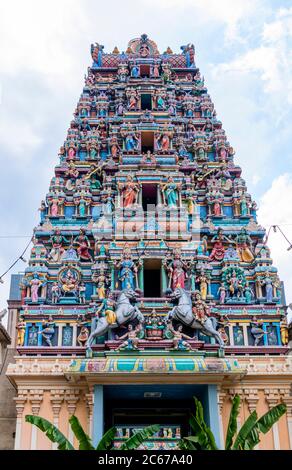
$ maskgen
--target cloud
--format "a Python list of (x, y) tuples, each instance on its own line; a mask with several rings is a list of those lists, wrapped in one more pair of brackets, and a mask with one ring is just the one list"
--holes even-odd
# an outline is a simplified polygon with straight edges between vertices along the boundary
[[(263, 195), (260, 199), (258, 218), (259, 223), (269, 229), (271, 225), (279, 225), (281, 229), (289, 240), (292, 241), (292, 173), (286, 173), (274, 179), (271, 186)], [(285, 291), (288, 304), (292, 302), (292, 273), (291, 269), (292, 259), (292, 251), (287, 251), (289, 245), (279, 230), (275, 233), (271, 229), (268, 241), (268, 246), (270, 247), (274, 265), (279, 269), (280, 278), (285, 280)]]

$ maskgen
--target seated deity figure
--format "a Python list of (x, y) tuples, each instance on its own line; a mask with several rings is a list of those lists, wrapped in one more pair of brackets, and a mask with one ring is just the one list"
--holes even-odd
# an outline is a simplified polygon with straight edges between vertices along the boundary
[(138, 324), (136, 328), (134, 329), (133, 325), (129, 324), (128, 328), (128, 332), (124, 335), (120, 337), (116, 337), (116, 339), (122, 340), (126, 340), (117, 348), (117, 352), (118, 351), (122, 349), (129, 349), (129, 350), (133, 349), (137, 350), (138, 348), (139, 338), (139, 334), (141, 330), (141, 324)]
[(172, 333), (173, 337), (172, 339), (173, 345), (173, 350), (188, 350), (186, 351), (193, 350), (193, 349), (189, 343), (185, 340), (191, 340), (192, 338), (182, 332), (183, 328), (183, 326), (182, 325), (178, 325), (177, 330), (175, 330), (171, 322), (170, 322), (168, 326), (168, 330)]

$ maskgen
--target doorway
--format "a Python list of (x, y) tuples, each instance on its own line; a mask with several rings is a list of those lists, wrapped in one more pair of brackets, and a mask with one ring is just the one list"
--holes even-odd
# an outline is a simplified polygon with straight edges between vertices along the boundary
[(149, 150), (152, 154), (154, 150), (154, 132), (150, 131), (142, 131), (141, 134), (141, 147), (142, 153), (147, 153)]
[(148, 110), (148, 111), (152, 110), (152, 95), (150, 94), (141, 94), (141, 110)]
[(142, 201), (143, 211), (146, 212), (150, 211), (154, 211), (156, 206), (157, 206), (157, 185), (155, 184), (143, 184), (142, 187)]
[(144, 262), (144, 297), (153, 298), (161, 298), (161, 260), (157, 259), (146, 259)]

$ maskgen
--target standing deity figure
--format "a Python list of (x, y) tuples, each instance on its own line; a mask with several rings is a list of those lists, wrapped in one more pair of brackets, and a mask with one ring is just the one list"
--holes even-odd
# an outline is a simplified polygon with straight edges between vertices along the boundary
[(121, 131), (122, 138), (123, 136), (125, 149), (128, 153), (137, 151), (139, 146), (139, 138), (130, 124), (129, 124), (127, 128), (122, 128)]
[(140, 72), (139, 68), (135, 63), (131, 69), (131, 77), (136, 78), (138, 78), (140, 76)]
[(140, 189), (140, 184), (133, 181), (133, 177), (129, 174), (127, 177), (126, 183), (120, 183), (119, 186), (122, 198), (122, 207), (130, 207), (137, 203), (138, 196)]
[(26, 324), (22, 316), (21, 317), (20, 315), (19, 320), (16, 326), (17, 332), (17, 346), (24, 346), (25, 339), (26, 325)]
[(288, 345), (289, 339), (288, 324), (287, 319), (285, 315), (281, 316), (280, 327), (281, 341), (284, 346)]
[(116, 158), (119, 155), (120, 151), (121, 150), (119, 144), (118, 146), (118, 141), (116, 136), (112, 136), (109, 140), (110, 155), (112, 158)]
[(78, 285), (78, 289), (79, 303), (81, 304), (85, 304), (86, 302), (86, 287), (84, 282), (81, 282), (79, 286)]
[(225, 302), (227, 291), (226, 293), (226, 288), (224, 284), (225, 283), (221, 283), (220, 287), (218, 288), (217, 295), (219, 295), (219, 300), (220, 304), (224, 304)]
[(235, 240), (237, 248), (240, 257), (240, 261), (249, 263), (254, 260), (254, 256), (251, 250), (252, 250), (252, 240), (250, 236), (248, 235), (247, 230), (243, 227), (240, 231), (238, 235), (236, 236)]
[(243, 296), (243, 288), (244, 288), (240, 274), (239, 277), (234, 269), (233, 271), (232, 269), (232, 273), (227, 275), (226, 280), (227, 284), (229, 285), (228, 289), (229, 293), (229, 297), (234, 298), (239, 298)]
[(80, 233), (76, 238), (75, 237), (74, 244), (78, 246), (77, 250), (80, 260), (85, 261), (92, 261), (92, 257), (90, 253), (89, 252), (90, 244), (89, 239), (86, 235), (86, 231), (84, 227), (80, 229)]
[(57, 304), (59, 300), (60, 294), (60, 290), (59, 286), (57, 282), (54, 282), (51, 289), (52, 303), (53, 304)]
[(160, 77), (160, 73), (159, 66), (158, 64), (154, 64), (152, 72), (152, 77), (154, 78), (158, 78)]
[(52, 347), (52, 339), (54, 335), (55, 331), (55, 323), (53, 320), (52, 316), (50, 316), (48, 320), (45, 320), (45, 318), (42, 322), (42, 331), (39, 332), (43, 337), (45, 341), (48, 346)]
[(161, 183), (161, 191), (163, 196), (164, 204), (170, 207), (171, 208), (176, 208), (178, 207), (179, 197), (179, 191), (181, 187), (181, 185), (174, 182), (174, 181), (173, 177), (169, 176), (167, 181), (165, 184)]
[(261, 282), (261, 286), (265, 286), (266, 292), (266, 302), (268, 303), (272, 303), (273, 301), (273, 288), (274, 284), (272, 279), (271, 279), (268, 274)]
[(246, 197), (244, 193), (241, 196), (239, 201), (240, 203), (241, 216), (247, 216), (248, 214), (248, 206)]
[(212, 238), (211, 242), (214, 243), (212, 251), (210, 255), (210, 260), (213, 261), (222, 261), (224, 257), (225, 251), (224, 245), (224, 241), (228, 242), (230, 245), (230, 239), (223, 234), (223, 230), (222, 229), (218, 229), (217, 234)]
[(100, 274), (95, 275), (93, 279), (96, 284), (96, 288), (97, 294), (99, 300), (103, 300), (106, 296), (106, 287), (109, 283), (109, 280), (105, 273), (103, 269), (98, 273)]
[(39, 289), (43, 284), (43, 283), (39, 278), (38, 274), (36, 273), (34, 273), (33, 277), (30, 282), (31, 290), (31, 301), (34, 302), (38, 302), (39, 298), (38, 292), (39, 294)]
[(166, 126), (162, 131), (161, 133), (156, 136), (157, 148), (164, 153), (165, 153), (169, 152), (171, 143), (171, 139), (173, 135), (173, 133), (169, 131), (168, 130)]
[(38, 209), (40, 213), (41, 225), (44, 222), (46, 215), (47, 208), (46, 203), (43, 199), (41, 202), (40, 208)]
[(203, 300), (200, 292), (195, 292), (193, 296), (193, 304), (192, 311), (195, 318), (199, 323), (203, 324), (210, 315), (210, 311), (208, 306), (207, 305)]
[(173, 350), (193, 350), (190, 344), (186, 341), (184, 340), (191, 340), (192, 338), (182, 332), (183, 328), (182, 324), (178, 325), (177, 330), (175, 330), (171, 322), (168, 325), (168, 330), (172, 333), (173, 337), (172, 340), (173, 346)]
[(174, 290), (177, 288), (185, 288), (185, 281), (187, 277), (187, 272), (188, 268), (187, 264), (181, 257), (181, 251), (178, 249), (174, 249), (174, 258), (169, 260), (166, 257), (163, 261), (163, 265), (167, 271), (169, 276), (169, 283), (168, 287)]
[(63, 246), (64, 243), (69, 243), (69, 242), (65, 237), (61, 235), (61, 231), (57, 229), (54, 233), (50, 238), (50, 242), (52, 246), (52, 248), (49, 253), (48, 255), (48, 259), (52, 260), (54, 262), (59, 262), (64, 254), (65, 250)]
[(131, 252), (127, 245), (124, 247), (122, 258), (120, 261), (115, 262), (115, 267), (119, 270), (118, 277), (121, 286), (121, 290), (135, 289), (135, 285), (139, 289), (137, 273), (140, 266), (140, 262), (135, 263), (131, 257)]
[(137, 91), (133, 88), (131, 89), (127, 89), (126, 94), (128, 101), (128, 110), (130, 111), (137, 110), (139, 106), (138, 105), (138, 95)]
[(200, 292), (202, 300), (204, 300), (205, 301), (207, 297), (209, 281), (208, 277), (205, 275), (205, 271), (203, 270), (202, 270), (200, 275), (196, 278), (196, 282), (199, 284)]
[(250, 287), (248, 282), (246, 282), (244, 287), (243, 290), (243, 294), (246, 301), (246, 303), (251, 303), (254, 296), (253, 289), (252, 291), (251, 287)]
[(254, 339), (254, 346), (258, 346), (258, 345), (260, 341), (267, 332), (266, 332), (262, 329), (263, 323), (263, 322), (258, 321), (256, 317), (253, 317), (253, 318), (250, 324), (251, 328), (251, 333)]
[(120, 340), (124, 340), (120, 346), (116, 349), (118, 351), (122, 349), (126, 349), (131, 350), (135, 349), (136, 351), (138, 348), (139, 338), (139, 334), (141, 330), (141, 326), (139, 323), (135, 329), (134, 330), (133, 325), (129, 324), (127, 333), (120, 337), (117, 336), (116, 339)]

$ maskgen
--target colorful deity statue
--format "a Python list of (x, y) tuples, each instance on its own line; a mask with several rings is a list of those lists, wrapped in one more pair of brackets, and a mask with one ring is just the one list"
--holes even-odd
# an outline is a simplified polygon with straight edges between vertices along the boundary
[(170, 151), (171, 145), (171, 139), (173, 135), (173, 132), (169, 131), (166, 126), (160, 133), (156, 134), (156, 141), (157, 149), (163, 153), (167, 153)]
[(260, 321), (255, 317), (254, 316), (250, 324), (251, 328), (251, 333), (254, 339), (254, 346), (258, 346), (261, 339), (268, 333), (261, 327), (263, 326), (263, 322)]
[(138, 350), (139, 340), (139, 335), (141, 331), (141, 326), (139, 323), (135, 329), (133, 325), (129, 324), (128, 328), (128, 332), (121, 336), (122, 337), (117, 337), (115, 338), (123, 341), (121, 345), (116, 349), (118, 351), (123, 349), (130, 350)]
[(126, 243), (121, 260), (115, 262), (115, 267), (119, 270), (118, 275), (118, 279), (120, 283), (121, 290), (139, 288), (138, 279), (137, 273), (141, 265), (140, 261), (136, 262), (132, 261), (131, 252), (129, 248)]
[(247, 230), (243, 227), (240, 231), (238, 235), (236, 236), (235, 240), (240, 259), (243, 262), (251, 263), (254, 259), (254, 256), (252, 252), (252, 240), (250, 236), (248, 235)]
[(243, 297), (244, 281), (245, 280), (243, 271), (239, 268), (234, 268), (230, 267), (232, 268), (227, 268), (223, 276), (224, 280), (228, 287), (228, 297), (231, 298), (235, 299), (235, 298), (239, 299)]
[(59, 300), (60, 296), (60, 290), (59, 286), (57, 282), (54, 282), (52, 286), (51, 291), (52, 304), (57, 304)]
[(227, 291), (224, 283), (221, 283), (220, 287), (218, 288), (217, 295), (219, 295), (219, 300), (220, 304), (224, 304), (226, 299)]
[(179, 287), (185, 289), (185, 281), (188, 275), (188, 263), (181, 258), (181, 252), (179, 249), (175, 249), (173, 253), (173, 259), (164, 258), (163, 265), (168, 273), (169, 279), (169, 283), (168, 287), (174, 290)]
[(16, 327), (17, 329), (17, 346), (19, 347), (24, 346), (25, 338), (26, 327), (26, 323), (23, 318), (24, 317), (20, 316)]
[(85, 304), (86, 302), (86, 287), (84, 282), (81, 282), (78, 287), (78, 291), (79, 303), (81, 304)]
[(210, 260), (213, 261), (222, 261), (224, 257), (225, 253), (225, 251), (224, 242), (228, 242), (230, 245), (231, 241), (231, 240), (223, 234), (223, 230), (219, 228), (216, 235), (212, 238), (211, 242), (214, 244), (213, 247), (212, 251), (210, 255)]
[(30, 282), (31, 294), (31, 300), (33, 303), (37, 303), (39, 300), (39, 288), (44, 284), (42, 280), (40, 279), (38, 274), (36, 273), (34, 273), (32, 278)]
[(126, 181), (126, 183), (121, 183), (120, 182), (119, 187), (121, 194), (122, 203), (122, 207), (130, 207), (136, 204), (137, 204), (138, 195), (141, 187), (139, 183), (135, 183), (132, 176), (128, 174)]
[(265, 276), (265, 277), (261, 282), (261, 286), (265, 286), (266, 294), (266, 302), (268, 303), (272, 303), (273, 301), (273, 289), (274, 283), (269, 274)]
[(246, 282), (244, 287), (243, 290), (243, 294), (247, 304), (251, 303), (254, 296), (254, 295), (253, 291), (249, 285), (249, 282)]
[(285, 315), (281, 317), (280, 325), (280, 329), (281, 339), (282, 345), (287, 346), (289, 341), (289, 339), (288, 324), (287, 319)]
[(105, 317), (109, 325), (116, 323), (116, 316), (115, 309), (116, 303), (110, 294), (108, 297), (101, 300), (101, 303), (96, 312), (96, 316), (99, 317)]
[(208, 286), (210, 282), (209, 278), (205, 275), (205, 271), (202, 269), (200, 274), (196, 279), (196, 281), (199, 285), (200, 292), (202, 300), (206, 300), (208, 292)]
[(44, 339), (46, 344), (50, 347), (52, 347), (52, 340), (55, 333), (55, 323), (52, 316), (50, 316), (46, 321), (45, 318), (42, 322), (42, 329), (39, 333)]
[(86, 230), (83, 228), (81, 228), (79, 234), (74, 240), (74, 244), (77, 245), (77, 252), (81, 261), (93, 261), (92, 257), (89, 251), (90, 245), (89, 239), (86, 235)]
[(183, 333), (183, 326), (179, 324), (176, 331), (171, 322), (168, 325), (168, 329), (172, 334), (173, 335), (172, 342), (173, 346), (173, 350), (177, 350), (186, 351), (193, 350), (192, 346), (185, 340), (191, 340), (192, 338), (187, 335)]
[(77, 337), (77, 342), (80, 347), (84, 347), (86, 344), (88, 340), (89, 336), (89, 321), (84, 317), (80, 315), (79, 314), (77, 321), (77, 326), (80, 327), (80, 331)]
[(134, 64), (131, 69), (131, 77), (136, 78), (138, 78), (140, 75), (140, 71), (139, 66), (138, 66), (135, 64)]
[(177, 208), (179, 203), (179, 191), (181, 187), (181, 185), (174, 182), (174, 181), (173, 177), (169, 176), (167, 182), (165, 183), (161, 183), (161, 191), (163, 196), (164, 202), (164, 204), (168, 206), (170, 208)]
[(77, 297), (78, 291), (79, 279), (79, 275), (76, 270), (69, 267), (70, 268), (63, 269), (60, 274), (59, 276), (59, 280), (61, 287), (62, 292), (66, 295), (67, 294), (71, 294), (76, 297)]
[(199, 323), (203, 324), (210, 315), (210, 311), (208, 305), (203, 300), (200, 292), (195, 292), (192, 297), (193, 297), (193, 305), (192, 310), (194, 317)]

